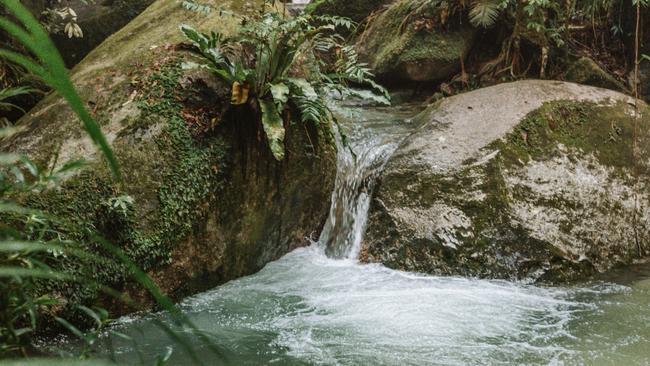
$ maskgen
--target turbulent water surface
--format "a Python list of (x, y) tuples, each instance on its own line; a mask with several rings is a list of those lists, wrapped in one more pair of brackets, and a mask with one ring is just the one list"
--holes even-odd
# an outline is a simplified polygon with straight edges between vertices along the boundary
[[(353, 152), (341, 152), (338, 179), (329, 221), (318, 243), (295, 251), (266, 266), (262, 271), (185, 300), (180, 308), (222, 351), (218, 356), (193, 333), (184, 332), (196, 356), (209, 364), (258, 365), (481, 365), (487, 364), (650, 365), (650, 276), (646, 267), (638, 275), (628, 271), (617, 277), (567, 287), (543, 287), (512, 282), (429, 276), (392, 270), (379, 265), (360, 265), (356, 260), (375, 177), (400, 140), (411, 128), (409, 118), (417, 109), (405, 106), (384, 109), (352, 107), (341, 109), (354, 124), (342, 124)], [(114, 336), (105, 336), (101, 348), (119, 362), (147, 364), (170, 347), (174, 348), (170, 365), (193, 364), (193, 360), (178, 341), (166, 335), (158, 323), (171, 324), (165, 313), (140, 318), (123, 318), (115, 330), (131, 337), (133, 341)]]

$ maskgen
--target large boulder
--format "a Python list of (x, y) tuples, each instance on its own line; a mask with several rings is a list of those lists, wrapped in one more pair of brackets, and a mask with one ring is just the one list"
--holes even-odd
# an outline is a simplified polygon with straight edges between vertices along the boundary
[(469, 26), (455, 24), (450, 20), (445, 20), (446, 24), (441, 24), (444, 18), (443, 11), (438, 3), (432, 2), (431, 5), (423, 6), (421, 2), (414, 0), (400, 0), (393, 3), (384, 11), (372, 19), (364, 32), (359, 38), (357, 45), (360, 55), (367, 61), (378, 77), (388, 82), (419, 81), (436, 81), (448, 78), (461, 70), (461, 64), (467, 55), (472, 45), (476, 30)]
[[(560, 281), (582, 277), (642, 258), (650, 253), (650, 110), (644, 102), (639, 103), (640, 118), (635, 118), (634, 101), (629, 97), (613, 91), (563, 82), (529, 80), (503, 84), (444, 99), (426, 109), (419, 117), (420, 127), (402, 143), (382, 174), (370, 211), (363, 252), (367, 261), (382, 262), (391, 267), (429, 273), (546, 281)], [(633, 153), (633, 135), (637, 138), (637, 153)]]
[[(330, 124), (305, 125), (297, 121), (287, 124), (285, 160), (277, 162), (264, 140), (258, 113), (253, 107), (229, 107), (230, 87), (220, 84), (214, 75), (189, 67), (199, 61), (177, 44), (182, 40), (178, 24), (189, 24), (203, 31), (213, 30), (229, 34), (237, 29), (239, 18), (234, 16), (208, 16), (184, 10), (176, 0), (158, 0), (142, 14), (90, 53), (73, 71), (72, 78), (117, 155), (124, 177), (123, 185), (114, 181), (104, 160), (83, 131), (80, 123), (61, 97), (51, 94), (17, 123), (25, 130), (0, 144), (3, 151), (26, 154), (45, 170), (82, 158), (88, 167), (66, 179), (59, 187), (17, 197), (23, 204), (46, 210), (67, 221), (54, 227), (66, 238), (76, 240), (100, 254), (103, 250), (88, 237), (87, 232), (97, 231), (123, 250), (141, 267), (145, 269), (165, 292), (175, 298), (213, 287), (231, 279), (250, 274), (295, 248), (309, 243), (307, 238), (319, 232), (327, 216), (336, 172), (336, 150)], [(75, 274), (88, 276), (102, 284), (123, 290), (126, 269), (112, 263), (81, 264), (64, 262), (60, 265)], [(68, 285), (55, 291), (72, 302), (90, 303), (98, 298), (97, 292)], [(243, 1), (212, 0), (202, 2), (237, 12), (243, 11)], [(139, 295), (138, 290), (130, 290), (132, 296)], [(127, 310), (115, 307), (116, 314)]]

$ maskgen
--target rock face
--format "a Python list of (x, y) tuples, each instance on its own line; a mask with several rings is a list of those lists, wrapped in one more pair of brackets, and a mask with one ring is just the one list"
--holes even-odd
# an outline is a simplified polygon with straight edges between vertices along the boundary
[(380, 181), (371, 207), (364, 247), (369, 262), (382, 262), (391, 267), (431, 273), (542, 281), (559, 281), (582, 277), (597, 271), (605, 271), (616, 265), (629, 263), (650, 253), (650, 127), (650, 110), (642, 101), (640, 107), (642, 118), (638, 119), (636, 160), (633, 153), (633, 139), (635, 124), (633, 101), (625, 95), (611, 91), (569, 83), (531, 80), (498, 85), (445, 99), (431, 106), (418, 117), (421, 125), (401, 146), (389, 161)]
[(367, 61), (378, 77), (386, 81), (435, 81), (447, 78), (460, 71), (461, 63), (471, 48), (476, 30), (468, 26), (449, 26), (445, 29), (439, 28), (440, 16), (440, 9), (433, 5), (429, 7), (419, 7), (421, 2), (410, 0), (399, 0), (390, 5), (387, 10), (372, 19), (365, 32), (360, 36), (357, 45), (360, 55)]
[[(124, 185), (114, 182), (104, 161), (84, 133), (78, 120), (60, 97), (51, 94), (18, 123), (25, 130), (0, 144), (2, 150), (29, 155), (40, 167), (50, 169), (81, 157), (89, 163), (85, 169), (67, 178), (58, 188), (18, 197), (26, 205), (46, 210), (71, 222), (56, 227), (66, 238), (78, 241), (100, 253), (102, 249), (86, 235), (87, 230), (96, 230), (122, 249), (140, 266), (147, 271), (164, 291), (176, 298), (209, 288), (231, 279), (252, 273), (296, 247), (308, 244), (307, 238), (319, 231), (327, 216), (336, 172), (336, 149), (329, 125), (303, 125), (299, 122), (287, 123), (286, 156), (282, 162), (276, 162), (265, 143), (256, 108), (243, 107), (229, 108), (230, 88), (220, 84), (215, 77), (197, 69), (187, 69), (194, 57), (177, 44), (183, 39), (177, 25), (185, 23), (204, 31), (233, 32), (237, 27), (238, 17), (207, 16), (183, 10), (177, 0), (158, 0), (141, 15), (94, 50), (75, 69), (72, 78), (114, 149), (124, 175)], [(69, 263), (67, 270), (119, 289), (125, 280), (125, 269), (112, 263)], [(100, 294), (68, 287), (55, 289), (73, 302), (93, 303)], [(205, 3), (236, 12), (242, 11), (243, 2), (214, 0)], [(118, 307), (113, 314), (126, 311)]]

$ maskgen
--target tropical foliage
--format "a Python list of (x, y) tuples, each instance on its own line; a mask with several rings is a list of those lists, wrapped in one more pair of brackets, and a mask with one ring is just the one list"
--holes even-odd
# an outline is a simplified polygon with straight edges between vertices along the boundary
[[(634, 32), (630, 24), (624, 26), (627, 8), (637, 1), (611, 0), (571, 0), (567, 1), (531, 0), (526, 1), (510, 0), (413, 0), (410, 5), (410, 14), (404, 19), (403, 25), (415, 24), (416, 28), (446, 27), (452, 24), (457, 25), (467, 20), (473, 27), (495, 31), (491, 35), (500, 47), (499, 54), (483, 66), (479, 74), (496, 76), (507, 73), (509, 78), (523, 76), (533, 70), (541, 77), (546, 77), (549, 64), (571, 51), (579, 49), (578, 53), (593, 53), (604, 54), (632, 52), (632, 50), (616, 50), (622, 46), (621, 40), (631, 36)], [(607, 40), (618, 39), (618, 42), (607, 45)], [(482, 47), (483, 53), (489, 53), (488, 47)], [(633, 19), (627, 18), (628, 23), (633, 23)], [(640, 0), (642, 6), (648, 1)], [(607, 56), (615, 59), (616, 54)], [(576, 34), (581, 35), (580, 39), (575, 38)]]
[(340, 95), (367, 95), (356, 92), (350, 85), (367, 86), (376, 91), (370, 97), (378, 103), (388, 103), (388, 93), (372, 80), (372, 75), (367, 67), (359, 62), (354, 48), (344, 46), (343, 38), (334, 32), (339, 28), (349, 29), (355, 25), (349, 19), (330, 16), (313, 16), (306, 15), (290, 18), (271, 12), (254, 18), (244, 17), (241, 32), (231, 38), (217, 33), (203, 34), (186, 25), (181, 26), (182, 31), (207, 61), (207, 67), (225, 82), (232, 86), (233, 96), (232, 105), (242, 105), (249, 102), (260, 107), (263, 128), (273, 155), (278, 160), (284, 159), (285, 111), (289, 108), (297, 108), (303, 123), (327, 123), (331, 117), (326, 102), (326, 95), (336, 92)]

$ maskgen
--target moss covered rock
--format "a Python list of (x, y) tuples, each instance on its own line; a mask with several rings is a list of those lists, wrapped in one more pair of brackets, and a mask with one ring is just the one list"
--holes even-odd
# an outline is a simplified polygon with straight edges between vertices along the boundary
[(604, 70), (594, 61), (587, 57), (581, 57), (570, 65), (564, 77), (566, 81), (610, 89), (623, 92), (627, 92), (625, 86)]
[[(646, 257), (650, 251), (650, 109), (642, 101), (640, 107), (641, 116), (636, 122), (632, 99), (622, 94), (602, 89), (561, 82), (521, 81), (478, 90), (445, 99), (431, 106), (419, 116), (421, 127), (403, 143), (388, 163), (379, 183), (371, 208), (364, 246), (368, 262), (382, 262), (391, 267), (421, 272), (540, 281), (562, 281), (586, 276)], [(636, 124), (637, 154), (633, 155), (633, 138)]]
[(391, 0), (368, 0), (360, 1), (338, 0), (314, 0), (305, 9), (306, 12), (317, 15), (333, 15), (347, 17), (357, 22), (361, 22), (377, 9), (391, 2)]
[[(87, 233), (96, 231), (124, 250), (137, 264), (148, 272), (165, 292), (176, 298), (215, 286), (225, 281), (255, 272), (267, 263), (308, 242), (306, 238), (319, 231), (326, 218), (336, 170), (336, 151), (329, 124), (305, 125), (298, 121), (286, 123), (286, 158), (278, 163), (266, 145), (257, 110), (252, 106), (230, 107), (230, 86), (220, 84), (212, 74), (187, 67), (198, 60), (177, 44), (182, 38), (177, 25), (186, 23), (204, 31), (215, 30), (229, 34), (237, 28), (238, 17), (209, 17), (184, 10), (176, 0), (158, 0), (141, 15), (94, 50), (73, 70), (72, 78), (117, 155), (124, 177), (123, 185), (114, 181), (104, 160), (86, 136), (79, 121), (60, 97), (51, 94), (18, 123), (24, 130), (1, 144), (2, 150), (29, 155), (44, 169), (52, 169), (73, 160), (84, 159), (88, 166), (64, 180), (60, 187), (19, 197), (23, 204), (46, 210), (67, 221), (54, 227), (66, 238), (81, 242), (98, 253), (103, 251)], [(129, 284), (124, 267), (109, 261), (102, 263), (68, 263), (64, 260), (59, 266), (117, 289), (129, 289), (134, 296), (140, 292)], [(101, 300), (93, 289), (78, 289), (71, 286), (54, 289), (72, 302), (90, 303)], [(214, 1), (209, 4), (236, 12), (243, 11), (243, 1)], [(117, 313), (126, 310), (116, 304)]]
[(76, 12), (78, 16), (78, 23), (84, 34), (82, 38), (70, 38), (64, 34), (57, 34), (53, 35), (53, 39), (57, 47), (60, 51), (67, 65), (71, 67), (75, 65), (93, 49), (97, 46), (109, 36), (117, 31), (128, 23), (138, 15), (148, 6), (154, 2), (154, 0), (115, 0), (88, 2), (80, 0), (70, 1), (70, 5)]
[(424, 7), (420, 1), (410, 0), (399, 0), (390, 5), (386, 10), (372, 19), (364, 32), (359, 38), (357, 45), (360, 54), (379, 77), (387, 81), (432, 81), (445, 79), (460, 71), (461, 63), (471, 48), (476, 30), (471, 27), (448, 23), (442, 24), (444, 17), (444, 8), (440, 7), (443, 2), (430, 2)]

